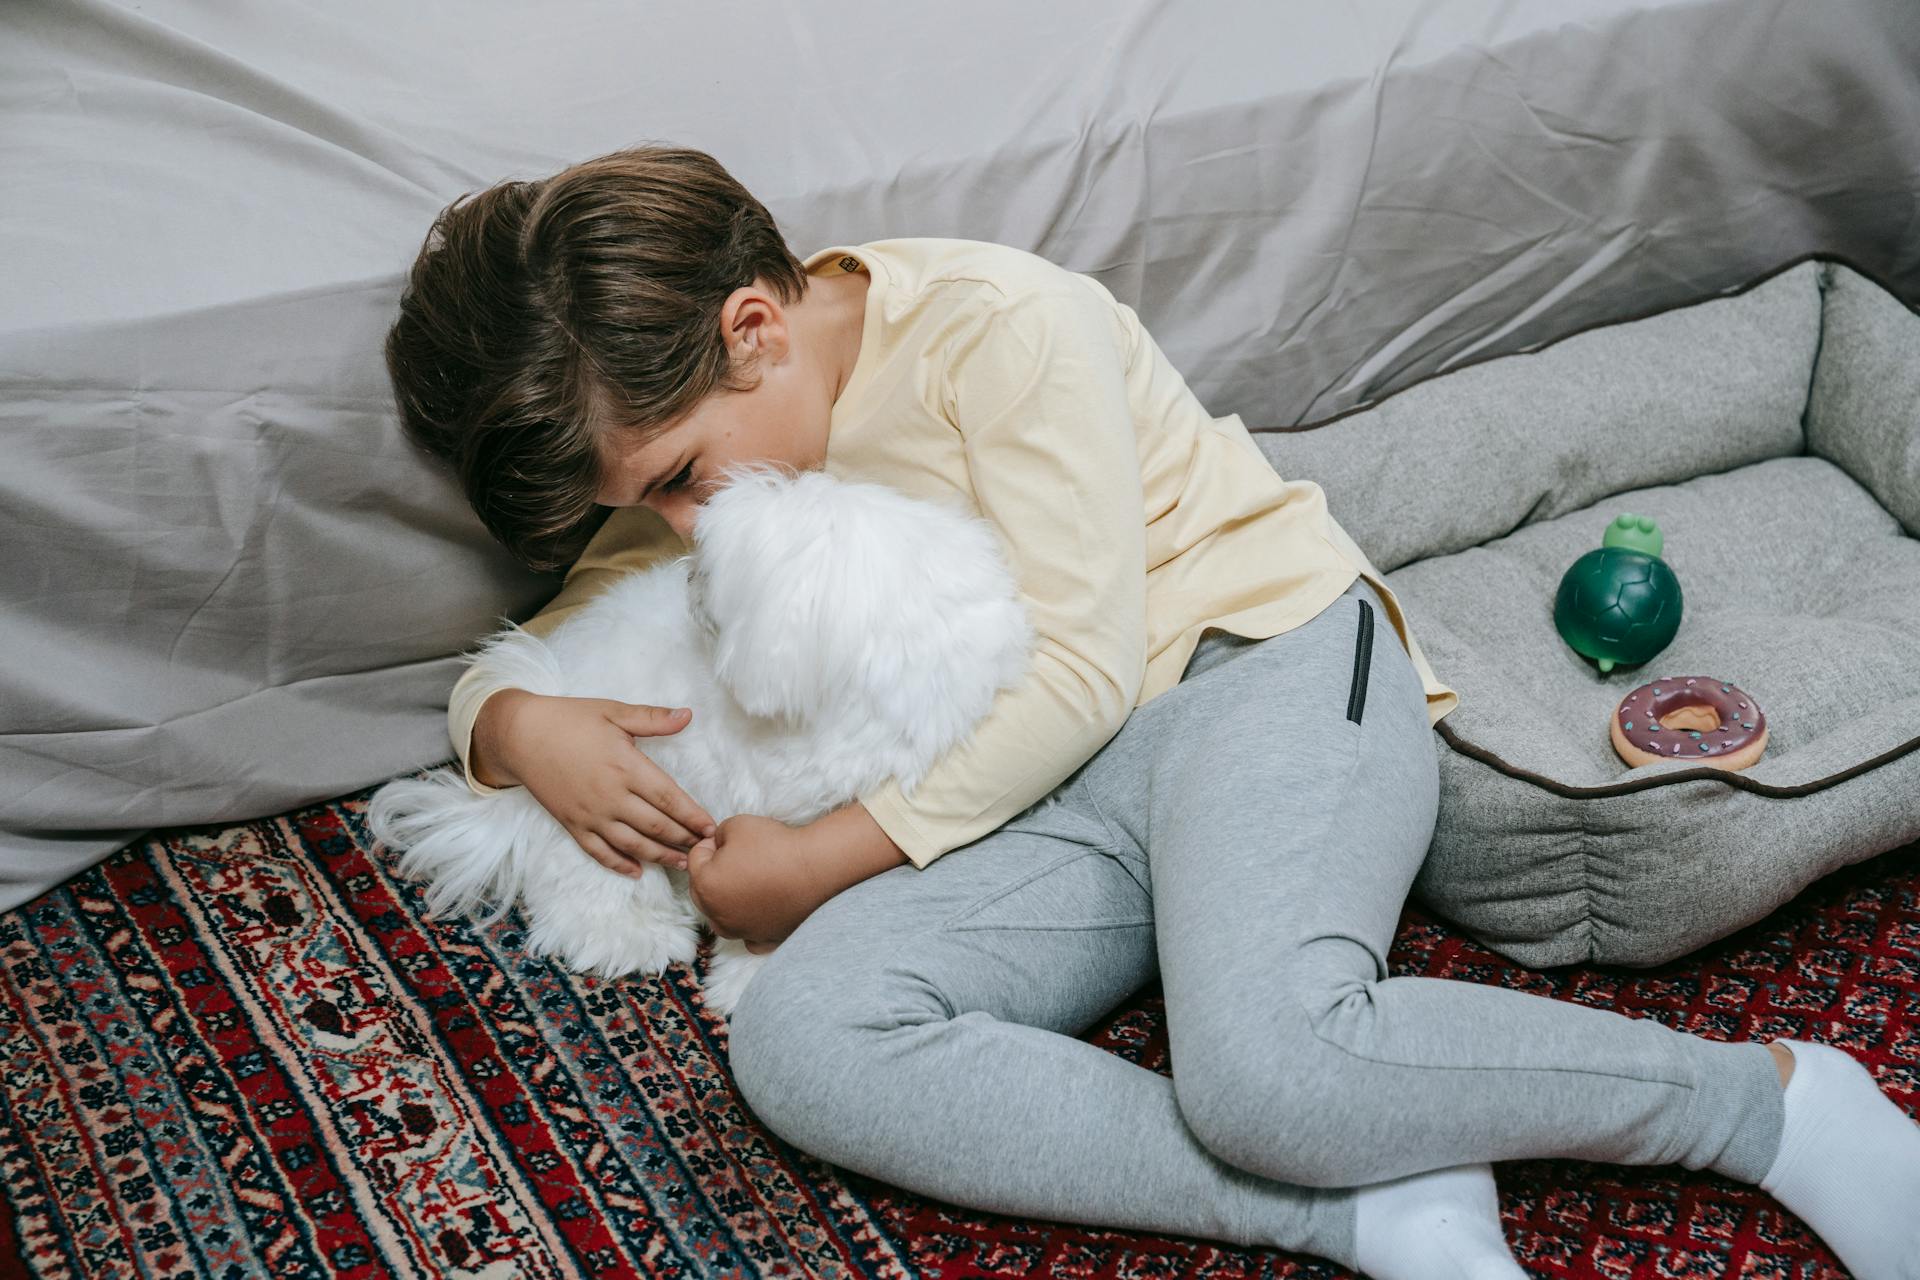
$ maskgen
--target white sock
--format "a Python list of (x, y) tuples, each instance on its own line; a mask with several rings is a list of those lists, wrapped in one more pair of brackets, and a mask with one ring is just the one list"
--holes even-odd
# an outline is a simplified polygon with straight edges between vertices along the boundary
[(1920, 1126), (1880, 1090), (1869, 1068), (1843, 1050), (1811, 1041), (1777, 1040), (1791, 1051), (1796, 1063), (1783, 1097), (1785, 1116), (1781, 1148), (1759, 1185), (1810, 1226), (1859, 1280), (1920, 1280)]
[(1358, 1269), (1373, 1280), (1528, 1280), (1506, 1242), (1500, 1221), (1497, 1188), (1489, 1162), (1441, 1168), (1388, 1181), (1356, 1187), (1355, 1258)]

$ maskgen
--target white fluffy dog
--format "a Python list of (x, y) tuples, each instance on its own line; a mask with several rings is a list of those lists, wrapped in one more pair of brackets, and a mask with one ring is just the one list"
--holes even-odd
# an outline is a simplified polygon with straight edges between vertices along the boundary
[[(718, 821), (745, 812), (805, 824), (895, 776), (908, 792), (939, 756), (964, 737), (1026, 669), (1034, 633), (992, 528), (970, 512), (871, 485), (759, 461), (733, 466), (696, 517), (689, 553), (624, 577), (541, 640), (516, 626), (488, 637), (468, 661), (534, 693), (694, 707), (693, 721), (678, 733), (635, 740), (672, 779)], [(585, 853), (524, 787), (476, 796), (455, 769), (443, 767), (380, 787), (369, 804), (370, 829), (400, 856), (400, 873), (428, 880), (428, 909), (468, 914), (491, 899), (490, 924), (518, 899), (525, 905), (527, 949), (600, 974), (654, 973), (696, 957), (700, 922), (683, 873), (650, 863), (638, 880), (607, 870)], [(742, 940), (718, 939), (703, 987), (706, 1005), (726, 1017), (764, 957), (748, 952)]]

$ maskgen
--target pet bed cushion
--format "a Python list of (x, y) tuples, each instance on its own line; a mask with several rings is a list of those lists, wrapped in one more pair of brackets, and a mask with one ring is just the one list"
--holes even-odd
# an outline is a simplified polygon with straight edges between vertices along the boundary
[[(1761, 917), (1820, 875), (1920, 837), (1920, 544), (1887, 507), (1913, 499), (1915, 418), (1910, 353), (1920, 341), (1920, 318), (1844, 267), (1805, 263), (1739, 296), (1582, 334), (1538, 354), (1507, 357), (1414, 387), (1373, 409), (1314, 429), (1258, 436), (1281, 473), (1320, 479), (1335, 515), (1371, 553), (1377, 544), (1435, 668), (1462, 694), (1461, 706), (1441, 723), (1442, 806), (1433, 844), (1414, 892), (1495, 949), (1525, 964), (1664, 962)], [(1655, 518), (1686, 601), (1675, 640), (1649, 662), (1604, 675), (1559, 639), (1551, 613), (1559, 578), (1622, 510)], [(1609, 743), (1610, 716), (1627, 691), (1666, 674), (1719, 676), (1752, 693), (1769, 716), (1770, 742), (1760, 762), (1737, 774), (1676, 760), (1629, 768)], [(1420, 484), (1396, 492), (1365, 484), (1364, 448), (1421, 454)]]
[(1867, 487), (1913, 537), (1920, 537), (1920, 321), (1893, 296), (1853, 272), (1838, 267), (1830, 272), (1822, 319), (1823, 343), (1805, 419), (1809, 450), (1830, 459)]

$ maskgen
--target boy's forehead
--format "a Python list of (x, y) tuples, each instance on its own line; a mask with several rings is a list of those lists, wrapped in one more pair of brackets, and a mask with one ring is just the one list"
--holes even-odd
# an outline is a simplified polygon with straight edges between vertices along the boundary
[(642, 485), (667, 478), (662, 472), (672, 464), (676, 451), (688, 440), (689, 420), (684, 417), (668, 425), (649, 429), (627, 426), (601, 433), (598, 446), (603, 461), (611, 471)]
[(690, 421), (690, 415), (684, 415), (669, 422), (646, 424), (631, 422), (616, 422), (596, 433), (604, 449), (615, 456), (631, 458), (644, 454), (650, 455), (662, 449), (671, 447), (669, 441), (680, 434)]

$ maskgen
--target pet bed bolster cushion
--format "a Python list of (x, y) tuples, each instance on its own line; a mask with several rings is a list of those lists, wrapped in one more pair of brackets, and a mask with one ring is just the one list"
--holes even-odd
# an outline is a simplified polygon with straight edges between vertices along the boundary
[[(1576, 335), (1537, 353), (1509, 356), (1432, 378), (1370, 408), (1308, 428), (1255, 433), (1280, 474), (1319, 480), (1333, 512), (1400, 592), (1436, 671), (1462, 694), (1461, 706), (1440, 724), (1442, 811), (1415, 895), (1495, 950), (1525, 964), (1660, 964), (1759, 919), (1820, 875), (1920, 838), (1920, 544), (1912, 535), (1920, 492), (1916, 450), (1920, 317), (1844, 266), (1806, 261), (1736, 295)], [(1551, 619), (1558, 579), (1622, 510), (1654, 517), (1684, 593), (1684, 619), (1674, 641), (1651, 661), (1605, 675), (1561, 641)], [(1609, 717), (1628, 690), (1666, 674), (1719, 676), (1752, 692), (1768, 714), (1772, 735), (1761, 761), (1736, 775), (1682, 760), (1628, 768), (1609, 744)]]
[(1835, 267), (1825, 293), (1822, 347), (1806, 415), (1808, 450), (1834, 462), (1866, 487), (1903, 525), (1909, 536), (1920, 537), (1920, 322), (1899, 300), (1853, 271)]

